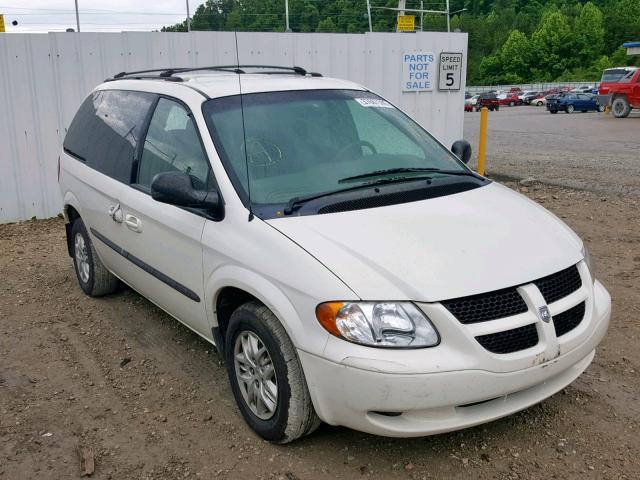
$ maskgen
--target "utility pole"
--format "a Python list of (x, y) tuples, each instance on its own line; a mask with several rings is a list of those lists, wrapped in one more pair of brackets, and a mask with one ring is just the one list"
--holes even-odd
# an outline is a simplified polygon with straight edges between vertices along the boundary
[(450, 5), (449, 0), (446, 0), (446, 6), (447, 24), (447, 32), (450, 33)]
[(370, 0), (367, 0), (367, 12), (369, 27), (369, 31), (372, 32), (372, 26), (371, 9)]
[(424, 13), (422, 10), (424, 10), (424, 7), (423, 0), (421, 0), (420, 5), (421, 13), (420, 11), (421, 20), (420, 29), (421, 33), (423, 31)]
[(75, 0), (75, 12), (76, 16), (77, 32), (80, 32), (80, 26), (79, 15), (78, 4), (78, 0)]
[(289, 20), (289, 4), (288, 0), (285, 0), (285, 11), (286, 27), (285, 31), (287, 32), (291, 32)]
[(189, 0), (186, 0), (186, 4), (187, 20), (187, 32), (190, 32), (191, 30), (191, 22), (189, 8)]
[[(406, 15), (404, 10), (406, 7), (406, 0), (398, 0), (398, 14), (397, 17)], [(398, 28), (397, 31), (399, 31)]]

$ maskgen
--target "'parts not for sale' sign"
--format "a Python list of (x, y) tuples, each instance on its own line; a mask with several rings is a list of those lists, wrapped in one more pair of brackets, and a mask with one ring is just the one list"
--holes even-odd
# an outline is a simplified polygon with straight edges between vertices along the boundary
[(414, 51), (403, 53), (402, 56), (403, 69), (402, 91), (406, 92), (417, 91), (430, 91), (434, 89), (435, 75), (435, 54), (431, 52)]
[(416, 51), (406, 52), (402, 54), (402, 92), (423, 91), (432, 91), (436, 82), (438, 85), (438, 90), (460, 90), (461, 84), (461, 79), (463, 55), (462, 53), (441, 52), (439, 58), (439, 69), (436, 63), (436, 56), (433, 52)]

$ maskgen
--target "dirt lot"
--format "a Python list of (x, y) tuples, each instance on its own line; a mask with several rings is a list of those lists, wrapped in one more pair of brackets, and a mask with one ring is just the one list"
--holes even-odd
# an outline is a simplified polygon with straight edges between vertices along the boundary
[[(531, 175), (548, 183), (558, 184), (601, 191), (640, 194), (640, 111), (634, 111), (627, 119), (616, 119), (612, 115), (593, 112), (568, 114), (561, 112), (552, 116), (544, 107), (523, 106), (519, 107), (504, 106), (497, 112), (489, 112), (488, 126), (487, 171), (493, 173), (506, 174), (521, 178)], [(480, 113), (465, 113), (464, 135), (472, 144), (473, 150), (477, 151)]]
[[(103, 479), (265, 478), (286, 480), (375, 478), (420, 479), (436, 478), (539, 479), (640, 479), (640, 294), (640, 197), (535, 184), (527, 187), (510, 183), (559, 215), (584, 238), (596, 262), (599, 277), (614, 296), (612, 326), (591, 367), (571, 386), (541, 404), (513, 416), (469, 430), (419, 439), (388, 439), (324, 425), (310, 437), (289, 446), (275, 446), (260, 440), (246, 427), (234, 405), (225, 371), (209, 345), (132, 291), (124, 288), (114, 296), (94, 300), (81, 293), (65, 249), (63, 223), (58, 219), (0, 226), (0, 417), (0, 479), (63, 479), (80, 477), (77, 447), (92, 448), (96, 467), (93, 477)], [(500, 174), (520, 175), (508, 164), (501, 164)]]

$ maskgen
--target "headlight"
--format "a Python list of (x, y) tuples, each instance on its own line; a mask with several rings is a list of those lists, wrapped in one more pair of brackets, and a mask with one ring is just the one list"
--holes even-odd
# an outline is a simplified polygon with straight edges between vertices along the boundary
[(592, 283), (594, 283), (596, 279), (595, 268), (593, 261), (590, 256), (587, 249), (583, 246), (582, 250), (582, 254), (585, 262), (588, 268), (589, 272), (591, 276)]
[(377, 347), (414, 348), (432, 347), (439, 343), (439, 335), (429, 320), (414, 304), (407, 302), (398, 303), (392, 302), (355, 302), (351, 303), (339, 302), (327, 302), (316, 306), (316, 315), (319, 322), (329, 333), (352, 342), (364, 345)]

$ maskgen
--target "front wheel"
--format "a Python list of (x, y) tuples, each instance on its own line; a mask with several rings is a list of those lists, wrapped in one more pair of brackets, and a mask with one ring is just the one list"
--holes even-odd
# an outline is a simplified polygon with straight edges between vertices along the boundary
[(600, 113), (604, 112), (605, 108), (604, 106), (600, 105), (598, 105), (597, 109)]
[(268, 308), (256, 302), (249, 302), (239, 307), (232, 315), (225, 335), (225, 362), (234, 397), (246, 422), (258, 435), (269, 441), (284, 444), (295, 440), (314, 431), (321, 424), (312, 404), (305, 377), (295, 349), (283, 326)]
[(538, 101), (536, 104), (536, 106), (542, 106), (543, 104), (543, 102), (542, 101)]
[(628, 116), (631, 110), (629, 103), (626, 97), (622, 96), (617, 96), (613, 101), (611, 106), (614, 117), (619, 118), (624, 118)]
[(515, 103), (514, 102), (510, 102), (509, 105), (511, 107), (515, 106)]
[(558, 112), (558, 110), (551, 109), (549, 110), (551, 114), (557, 114)]
[(567, 114), (570, 114), (574, 112), (575, 111), (575, 107), (572, 105), (568, 105), (565, 110)]

